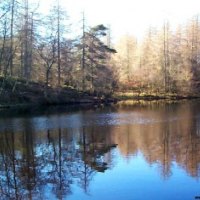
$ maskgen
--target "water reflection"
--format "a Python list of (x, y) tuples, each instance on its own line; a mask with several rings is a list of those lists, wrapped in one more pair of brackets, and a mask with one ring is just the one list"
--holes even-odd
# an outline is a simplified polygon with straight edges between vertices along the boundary
[(109, 139), (105, 140), (104, 135), (97, 133), (93, 127), (87, 129), (83, 127), (83, 128), (74, 130), (64, 129), (49, 130), (37, 132), (33, 132), (30, 126), (25, 132), (11, 132), (5, 131), (0, 134), (0, 159), (1, 163), (0, 174), (1, 178), (0, 183), (0, 191), (7, 199), (29, 199), (38, 197), (39, 199), (46, 193), (52, 192), (59, 200), (61, 197), (71, 193), (71, 189), (70, 186), (74, 181), (87, 192), (87, 190), (89, 183), (96, 172), (104, 172), (109, 166), (111, 162), (110, 150), (116, 146)]
[[(72, 186), (76, 185), (83, 189), (84, 193), (88, 193), (89, 187), (96, 175), (114, 169), (119, 158), (123, 158), (128, 162), (139, 153), (143, 155), (148, 165), (152, 165), (156, 164), (157, 170), (163, 179), (167, 179), (173, 176), (173, 164), (174, 162), (190, 176), (198, 178), (200, 174), (200, 116), (199, 103), (190, 103), (186, 102), (177, 104), (161, 104), (116, 106), (112, 108), (58, 114), (47, 116), (12, 118), (0, 119), (1, 128), (0, 137), (0, 192), (2, 199), (50, 199), (61, 199), (73, 194)], [(126, 169), (122, 168), (120, 172), (122, 177)]]

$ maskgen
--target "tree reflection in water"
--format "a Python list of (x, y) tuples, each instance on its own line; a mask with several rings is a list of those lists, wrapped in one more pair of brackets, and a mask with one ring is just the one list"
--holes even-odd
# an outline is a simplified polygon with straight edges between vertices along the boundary
[[(97, 173), (102, 173), (114, 166), (115, 156), (119, 156), (129, 159), (133, 155), (137, 155), (137, 152), (141, 152), (148, 164), (157, 163), (159, 173), (164, 179), (168, 179), (172, 174), (172, 165), (174, 161), (192, 177), (199, 177), (200, 167), (200, 121), (199, 117), (200, 110), (185, 103), (186, 104), (174, 105), (134, 106), (119, 107), (114, 110), (114, 115), (109, 113), (105, 115), (101, 113), (98, 115), (94, 112), (77, 114), (79, 122), (83, 126), (74, 127), (70, 126), (54, 128), (50, 127), (39, 129), (35, 124), (35, 119), (29, 118), (20, 118), (21, 129), (17, 131), (11, 128), (1, 130), (0, 135), (0, 189), (1, 199), (49, 199), (49, 194), (55, 199), (62, 199), (73, 193), (72, 189), (72, 185), (76, 185), (82, 188), (85, 193), (89, 193), (89, 185)], [(83, 121), (89, 116), (89, 122), (94, 117), (100, 121), (99, 125), (91, 122), (89, 126)], [(112, 126), (101, 121), (105, 116), (107, 122), (112, 122)], [(3, 120), (5, 127), (11, 127), (7, 120)], [(121, 120), (124, 123), (115, 125), (112, 121), (117, 122)], [(116, 147), (120, 154), (114, 154)], [(16, 119), (10, 119), (14, 125)], [(142, 123), (146, 120), (149, 123)], [(138, 117), (136, 121), (134, 117)]]
[(46, 192), (49, 191), (54, 194), (57, 199), (61, 199), (71, 193), (71, 185), (75, 182), (87, 192), (90, 181), (96, 172), (103, 172), (108, 168), (108, 164), (105, 159), (105, 155), (116, 145), (109, 143), (103, 143), (104, 138), (100, 137), (92, 131), (93, 129), (89, 130), (85, 128), (78, 130), (78, 136), (76, 137), (67, 129), (63, 130), (60, 128), (57, 130), (47, 130), (47, 132), (34, 133), (30, 126), (26, 131), (19, 133), (5, 131), (0, 134), (0, 158), (1, 162), (0, 175), (1, 176), (0, 183), (0, 192), (5, 199), (30, 199), (34, 198), (43, 199)]

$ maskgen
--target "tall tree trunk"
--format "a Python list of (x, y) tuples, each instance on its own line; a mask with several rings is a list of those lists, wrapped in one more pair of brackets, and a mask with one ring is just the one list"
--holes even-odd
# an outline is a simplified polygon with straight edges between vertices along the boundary
[(85, 91), (85, 16), (83, 11), (82, 26), (82, 32), (83, 30), (82, 35), (82, 63), (81, 61), (82, 65), (82, 90)]
[(5, 63), (4, 59), (5, 49), (6, 42), (7, 28), (7, 24), (5, 20), (4, 25), (3, 35), (3, 39), (2, 43), (3, 43), (2, 45), (0, 57), (0, 68), (1, 72), (5, 77), (7, 73), (7, 69), (5, 69)]
[(11, 9), (11, 23), (10, 38), (11, 36), (10, 41), (10, 74), (12, 77), (13, 73), (13, 32), (14, 18), (15, 4), (15, 0), (12, 0)]
[(169, 92), (169, 26), (168, 22), (166, 22), (164, 23), (163, 32), (163, 38), (164, 36), (163, 43), (163, 50), (164, 64), (163, 62), (164, 66), (164, 93)]
[(58, 71), (58, 86), (62, 85), (61, 84), (61, 61), (60, 46), (60, 5), (59, 0), (57, 0), (57, 46), (58, 50), (57, 48), (58, 60), (58, 65), (57, 63)]
[(31, 77), (32, 59), (32, 51), (33, 29), (32, 31), (33, 25), (33, 15), (32, 13), (31, 24), (29, 24), (29, 4), (28, 0), (25, 0), (25, 17), (24, 32), (24, 36), (23, 40), (24, 46), (23, 60), (24, 76), (27, 81), (29, 81)]

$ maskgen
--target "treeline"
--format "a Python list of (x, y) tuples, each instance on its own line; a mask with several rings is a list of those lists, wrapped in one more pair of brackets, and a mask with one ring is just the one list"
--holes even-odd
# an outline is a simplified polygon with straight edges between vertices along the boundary
[[(100, 92), (102, 91), (110, 93), (116, 82), (114, 71), (110, 61), (112, 56), (116, 51), (110, 47), (109, 42), (104, 42), (109, 40), (109, 30), (103, 25), (98, 25), (94, 27), (86, 27), (85, 18), (83, 13), (79, 29), (80, 33), (79, 35), (71, 33), (66, 11), (62, 9), (59, 0), (55, 1), (50, 11), (46, 15), (39, 13), (39, 5), (35, 4), (30, 4), (28, 0), (5, 0), (0, 2), (0, 75), (6, 78), (10, 77), (24, 79), (28, 82), (30, 81), (41, 82), (47, 86), (58, 87), (64, 87), (62, 86), (72, 87), (78, 90), (94, 92)], [(1, 84), (2, 91), (4, 86)]]
[[(128, 35), (123, 37), (119, 42), (115, 44), (115, 50), (111, 46), (110, 30), (101, 24), (94, 27), (88, 27), (83, 13), (79, 25), (78, 31), (75, 34), (73, 30), (69, 25), (67, 12), (61, 8), (59, 0), (55, 0), (48, 14), (43, 14), (39, 13), (39, 5), (35, 4), (30, 4), (28, 0), (5, 0), (0, 2), (0, 75), (6, 80), (8, 77), (24, 79), (27, 83), (31, 81), (42, 83), (47, 87), (69, 87), (80, 91), (111, 93), (116, 90), (125, 91), (136, 91), (137, 93), (162, 94), (198, 95), (200, 88), (200, 72), (199, 68), (200, 60), (200, 25), (198, 16), (196, 16), (186, 23), (175, 28), (170, 26), (170, 22), (165, 21), (161, 29), (150, 27), (142, 41), (138, 42), (135, 37)], [(1, 91), (5, 88), (2, 82), (0, 85)]]
[(121, 90), (135, 90), (139, 92), (144, 92), (152, 94), (160, 94), (173, 93), (183, 95), (197, 95), (200, 91), (200, 25), (198, 16), (195, 16), (184, 25), (180, 25), (175, 28), (171, 26), (169, 21), (166, 21), (160, 29), (156, 28), (150, 27), (141, 43), (137, 42), (135, 37), (128, 35), (124, 37), (118, 42), (116, 46), (118, 53), (115, 57), (115, 63), (118, 69), (119, 79)]

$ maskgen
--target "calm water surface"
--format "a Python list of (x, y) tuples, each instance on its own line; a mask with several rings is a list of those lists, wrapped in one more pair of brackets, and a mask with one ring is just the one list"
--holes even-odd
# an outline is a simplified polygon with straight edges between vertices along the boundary
[(130, 102), (102, 108), (89, 108), (75, 109), (62, 107), (25, 113), (20, 113), (4, 111), (0, 112), (0, 200), (23, 199), (52, 200), (56, 199), (79, 200), (142, 200), (146, 199), (155, 200), (190, 200), (200, 197), (200, 102), (186, 101), (172, 104), (166, 103), (138, 103)]

